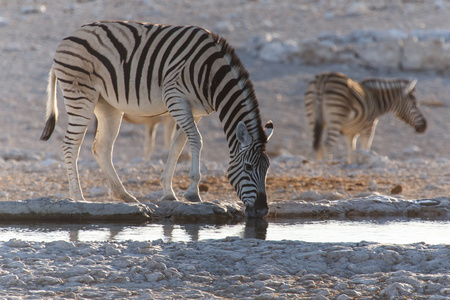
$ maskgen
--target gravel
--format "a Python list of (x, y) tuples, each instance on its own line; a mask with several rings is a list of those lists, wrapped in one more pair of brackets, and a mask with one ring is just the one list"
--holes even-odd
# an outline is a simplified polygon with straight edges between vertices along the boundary
[(356, 243), (310, 243), (294, 241), (267, 241), (230, 237), (225, 239), (196, 242), (165, 243), (159, 240), (153, 242), (79, 243), (59, 241), (47, 243), (41, 242), (26, 242), (14, 239), (0, 244), (2, 270), (0, 274), (0, 283), (3, 287), (0, 296), (19, 299), (23, 297), (38, 298), (94, 298), (167, 299), (188, 298), (211, 299), (370, 299), (378, 298), (383, 299), (446, 299), (450, 298), (449, 246), (417, 244), (405, 245), (383, 245), (364, 242)]

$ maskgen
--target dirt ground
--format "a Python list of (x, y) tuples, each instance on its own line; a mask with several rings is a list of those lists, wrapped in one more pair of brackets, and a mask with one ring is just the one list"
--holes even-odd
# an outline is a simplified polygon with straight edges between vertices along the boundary
[[(344, 35), (358, 29), (388, 30), (445, 29), (449, 24), (446, 3), (431, 5), (422, 1), (357, 1), (366, 4), (368, 11), (350, 13), (355, 1), (255, 1), (233, 0), (221, 3), (213, 1), (177, 1), (173, 4), (165, 1), (76, 0), (70, 1), (18, 0), (14, 1), (0, 1), (0, 51), (2, 55), (0, 75), (2, 90), (0, 97), (0, 125), (3, 130), (0, 136), (1, 167), (0, 179), (1, 200), (15, 200), (44, 196), (67, 197), (67, 181), (62, 160), (61, 144), (66, 124), (63, 103), (59, 101), (61, 116), (55, 133), (47, 143), (38, 140), (44, 125), (47, 75), (57, 43), (82, 24), (99, 20), (120, 19), (169, 24), (195, 24), (221, 33), (233, 45), (251, 76), (260, 105), (263, 122), (272, 119), (276, 130), (267, 147), (273, 161), (282, 154), (294, 155), (301, 162), (294, 171), (289, 164), (273, 164), (267, 181), (269, 197), (274, 200), (287, 200), (295, 198), (305, 191), (318, 191), (324, 194), (337, 191), (349, 197), (371, 192), (410, 198), (446, 196), (450, 190), (446, 170), (438, 166), (447, 166), (450, 132), (448, 117), (450, 110), (450, 80), (448, 76), (430, 71), (408, 72), (396, 69), (368, 69), (354, 65), (318, 65), (269, 63), (254, 58), (247, 50), (254, 35), (271, 34), (283, 40), (301, 40), (316, 37), (325, 32)], [(335, 150), (335, 161), (328, 164), (317, 163), (311, 150), (311, 132), (307, 124), (303, 103), (303, 94), (309, 80), (322, 71), (341, 71), (355, 79), (370, 77), (385, 77), (418, 78), (417, 96), (429, 124), (427, 133), (420, 135), (392, 115), (384, 116), (378, 126), (372, 149), (380, 155), (388, 157), (392, 164), (402, 166), (373, 172), (365, 167), (348, 168), (343, 161), (345, 154), (345, 144), (342, 138)], [(141, 163), (144, 127), (124, 123), (113, 153), (120, 176), (128, 189), (139, 198), (159, 189), (159, 176), (162, 169), (158, 157), (151, 163)], [(216, 114), (204, 118), (199, 125), (204, 141), (202, 160), (205, 164), (215, 162), (225, 164), (229, 159), (223, 132)], [(84, 191), (89, 198), (92, 187), (105, 187), (105, 181), (93, 159), (90, 148), (94, 137), (89, 133), (80, 152), (80, 173)], [(205, 200), (235, 196), (224, 174), (227, 165), (218, 177), (203, 171), (203, 196)], [(177, 191), (187, 187), (187, 171), (177, 173), (174, 184)], [(410, 161), (422, 160), (421, 170), (416, 170)], [(161, 151), (162, 138), (159, 132), (156, 152)], [(108, 198), (100, 195), (89, 200), (104, 201)]]

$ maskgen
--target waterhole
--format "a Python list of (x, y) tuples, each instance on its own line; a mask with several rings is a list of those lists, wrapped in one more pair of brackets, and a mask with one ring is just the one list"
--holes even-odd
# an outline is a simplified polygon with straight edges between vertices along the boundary
[(161, 239), (166, 242), (195, 241), (217, 239), (233, 236), (244, 238), (254, 238), (266, 240), (292, 240), (310, 242), (358, 242), (363, 241), (383, 243), (406, 244), (423, 242), (429, 244), (450, 244), (450, 220), (396, 219), (394, 220), (362, 220), (358, 221), (326, 220), (322, 221), (274, 220), (254, 220), (233, 224), (199, 224), (195, 223), (175, 224), (171, 222), (165, 222), (141, 224), (38, 224), (32, 224), (0, 225), (0, 241), (7, 241), (11, 239), (18, 239), (28, 241), (48, 242), (60, 240), (78, 242), (113, 241), (149, 241)]

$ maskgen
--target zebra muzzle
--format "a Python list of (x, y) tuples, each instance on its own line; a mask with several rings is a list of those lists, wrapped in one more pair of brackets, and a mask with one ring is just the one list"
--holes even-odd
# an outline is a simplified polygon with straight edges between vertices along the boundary
[(427, 124), (426, 120), (423, 120), (423, 121), (420, 125), (415, 127), (416, 132), (419, 133), (423, 133), (425, 132), (427, 128)]
[(246, 217), (251, 218), (262, 218), (268, 215), (269, 209), (267, 203), (267, 198), (265, 193), (258, 192), (257, 195), (256, 201), (255, 201), (254, 205), (246, 205), (246, 209), (245, 214), (246, 212)]

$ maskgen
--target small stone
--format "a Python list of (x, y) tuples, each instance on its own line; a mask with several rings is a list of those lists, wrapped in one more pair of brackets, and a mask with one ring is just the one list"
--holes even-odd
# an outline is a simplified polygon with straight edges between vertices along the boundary
[(392, 187), (391, 194), (398, 194), (402, 193), (402, 185), (399, 184), (397, 185), (393, 188)]
[(199, 191), (202, 192), (208, 192), (209, 190), (209, 186), (206, 184), (199, 184)]

